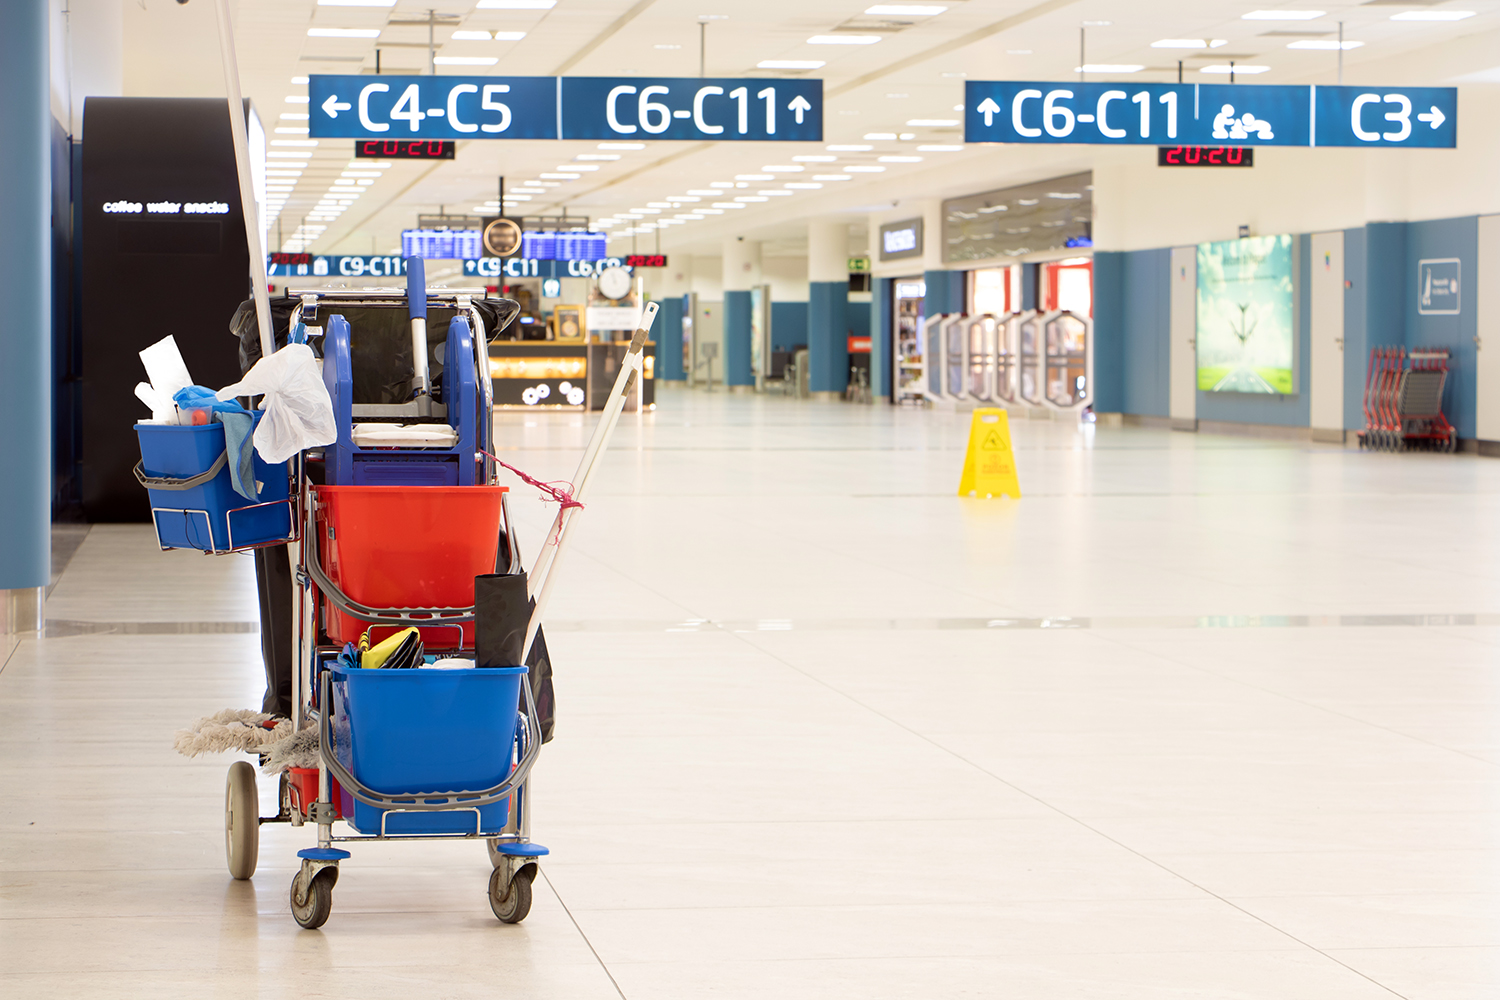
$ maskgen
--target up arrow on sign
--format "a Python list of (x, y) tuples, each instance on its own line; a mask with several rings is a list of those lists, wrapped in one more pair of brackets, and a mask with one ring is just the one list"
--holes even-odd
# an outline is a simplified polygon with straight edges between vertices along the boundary
[(788, 108), (794, 112), (796, 123), (800, 125), (803, 124), (805, 112), (811, 110), (812, 106), (803, 96), (799, 94), (789, 103)]
[(1001, 111), (998, 104), (991, 98), (987, 97), (984, 101), (979, 104), (977, 110), (984, 116), (986, 128), (992, 126), (993, 122), (993, 116)]

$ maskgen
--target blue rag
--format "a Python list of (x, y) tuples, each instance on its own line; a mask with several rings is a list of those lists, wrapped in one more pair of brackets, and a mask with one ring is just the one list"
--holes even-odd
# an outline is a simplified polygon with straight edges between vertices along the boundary
[(227, 453), (237, 458), (229, 466), (231, 484), (238, 494), (254, 502), (259, 498), (254, 478), (252, 433), (254, 428), (253, 415), (247, 411), (234, 399), (219, 401), (214, 390), (193, 384), (174, 393), (174, 402), (182, 409), (207, 409), (212, 411), (212, 421), (224, 424)]

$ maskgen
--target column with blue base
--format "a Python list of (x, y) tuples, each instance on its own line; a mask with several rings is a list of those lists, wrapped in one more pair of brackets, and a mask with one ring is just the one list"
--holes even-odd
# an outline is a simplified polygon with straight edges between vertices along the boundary
[(758, 242), (746, 240), (741, 236), (724, 240), (722, 253), (723, 293), (724, 382), (731, 392), (752, 392), (756, 384), (753, 359), (751, 305), (752, 301), (751, 290), (761, 280), (761, 247)]
[(871, 359), (871, 393), (878, 402), (889, 402), (892, 397), (893, 345), (893, 317), (892, 278), (879, 278), (872, 281), (872, 301), (870, 313)]
[(809, 366), (809, 390), (813, 399), (831, 400), (843, 398), (849, 382), (848, 333), (846, 310), (848, 295), (848, 227), (846, 223), (827, 220), (817, 220), (809, 224), (808, 255), (809, 292), (808, 331)]
[(42, 618), (42, 595), (50, 573), (51, 445), (51, 289), (49, 143), (50, 123), (48, 4), (28, 2), (8, 5), (5, 29), (0, 37), (0, 136), (0, 179), (0, 234), (0, 301), (6, 302), (7, 316), (0, 329), (0, 515), (0, 632), (35, 631)]
[(656, 343), (654, 378), (659, 381), (682, 381), (686, 378), (683, 363), (683, 342), (682, 329), (683, 299), (679, 296), (669, 296), (660, 300), (660, 308), (651, 335)]

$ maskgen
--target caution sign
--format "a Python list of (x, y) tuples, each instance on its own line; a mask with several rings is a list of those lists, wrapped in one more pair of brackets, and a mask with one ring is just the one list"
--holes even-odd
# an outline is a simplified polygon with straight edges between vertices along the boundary
[(1006, 411), (998, 408), (980, 408), (973, 411), (968, 445), (958, 493), (962, 497), (990, 497), (1007, 495), (1019, 500), (1021, 493), (1015, 467)]

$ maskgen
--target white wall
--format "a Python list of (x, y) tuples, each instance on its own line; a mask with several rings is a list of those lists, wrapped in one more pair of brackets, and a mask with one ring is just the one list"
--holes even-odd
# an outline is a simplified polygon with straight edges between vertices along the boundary
[(120, 96), (123, 92), (123, 0), (67, 0), (68, 16), (63, 15), (64, 0), (47, 0), (49, 7), (49, 47), (52, 115), (76, 138), (82, 139), (84, 99), (93, 96)]
[(772, 302), (806, 302), (809, 298), (809, 283), (806, 257), (767, 257), (762, 259), (762, 281), (771, 285)]

